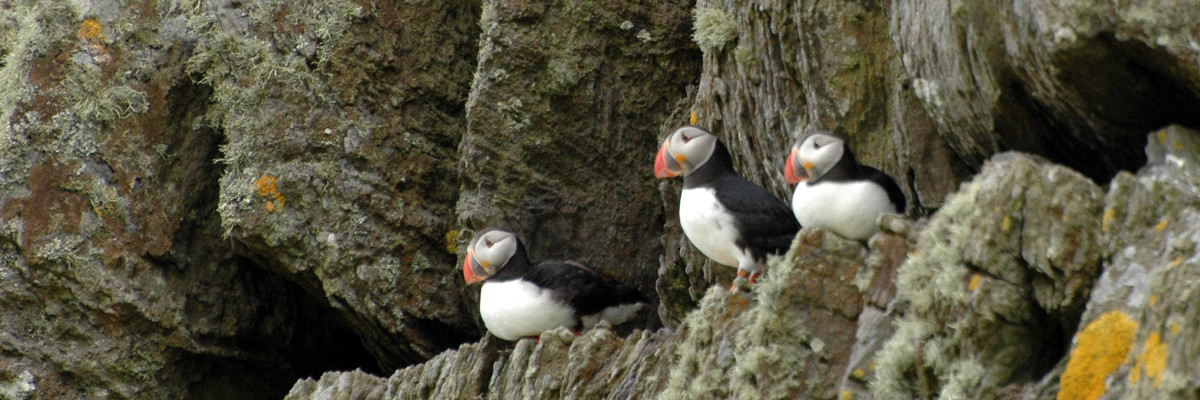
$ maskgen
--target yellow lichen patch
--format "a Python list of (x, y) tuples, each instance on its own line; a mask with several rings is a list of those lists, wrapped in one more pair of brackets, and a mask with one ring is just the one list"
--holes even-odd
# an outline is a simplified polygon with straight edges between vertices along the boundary
[(446, 233), (444, 238), (445, 242), (446, 250), (451, 254), (457, 254), (458, 250), (457, 241), (460, 234), (460, 230), (451, 230)]
[(92, 51), (96, 53), (103, 53), (105, 49), (105, 44), (107, 40), (106, 36), (102, 33), (102, 25), (93, 18), (86, 18), (81, 24), (76, 33), (77, 37), (86, 42), (87, 47)]
[(1148, 305), (1152, 307), (1156, 305), (1157, 301), (1157, 296), (1155, 295), (1150, 295), (1148, 299)]
[(1164, 130), (1160, 130), (1157, 134), (1157, 136), (1159, 144), (1166, 144), (1168, 136), (1167, 137), (1167, 132)]
[(1166, 366), (1168, 354), (1167, 344), (1161, 341), (1161, 335), (1157, 332), (1152, 332), (1143, 345), (1143, 349), (1141, 353), (1135, 357), (1135, 362), (1134, 367), (1130, 373), (1128, 381), (1132, 384), (1136, 384), (1140, 381), (1141, 373), (1144, 371), (1146, 377), (1153, 380), (1153, 384), (1156, 388), (1161, 385), (1164, 370)]
[(1181, 332), (1181, 328), (1177, 322), (1171, 322), (1168, 327), (1169, 332), (1173, 335), (1177, 335)]
[(79, 38), (90, 42), (94, 41), (98, 42), (102, 42), (106, 41), (106, 37), (102, 32), (102, 25), (94, 19), (90, 18), (86, 18), (82, 23), (76, 33)]
[(847, 389), (843, 389), (839, 394), (838, 399), (841, 400), (852, 400), (854, 396), (852, 392)]
[(1003, 232), (1007, 232), (1011, 229), (1012, 223), (1011, 219), (1009, 216), (1005, 216), (1002, 221), (1001, 226)]
[(872, 371), (874, 371), (876, 368), (876, 363), (875, 361), (871, 361), (868, 365), (868, 369)]
[(981, 280), (981, 273), (973, 273), (969, 280), (967, 287), (969, 291), (975, 291), (978, 287)]
[(1185, 259), (1181, 256), (1177, 256), (1174, 260), (1173, 259), (1169, 265), (1169, 268), (1173, 268), (1181, 264), (1184, 260)]
[(277, 188), (277, 178), (265, 174), (254, 181), (258, 195), (267, 199), (265, 207), (269, 213), (283, 208), (285, 202), (284, 198)]
[(1057, 396), (1058, 400), (1094, 400), (1106, 392), (1105, 379), (1125, 361), (1132, 346), (1137, 324), (1123, 311), (1110, 311), (1093, 321), (1077, 334), (1075, 345), (1070, 354), (1066, 369), (1060, 379), (1060, 389)]
[(1102, 217), (1102, 232), (1108, 232), (1110, 223), (1115, 217), (1116, 210), (1112, 208), (1106, 208), (1106, 209)]
[(1162, 219), (1157, 225), (1156, 223), (1155, 229), (1156, 231), (1161, 232), (1165, 230), (1168, 224), (1168, 222), (1166, 219)]
[(861, 380), (862, 379), (866, 376), (866, 371), (860, 368), (855, 368), (852, 372), (852, 376), (857, 379)]
[(696, 124), (698, 120), (697, 114), (694, 110), (690, 114), (689, 124), (694, 125)]

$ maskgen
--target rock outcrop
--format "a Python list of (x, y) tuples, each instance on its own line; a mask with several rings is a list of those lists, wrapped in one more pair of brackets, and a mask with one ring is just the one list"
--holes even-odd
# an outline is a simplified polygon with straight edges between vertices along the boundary
[[(354, 398), (463, 397), (761, 397), (1196, 398), (1196, 262), (1200, 87), (1200, 5), (1034, 1), (976, 4), (912, 0), (885, 2), (593, 2), (312, 0), (112, 1), (0, 1), (0, 252), (0, 398), (280, 398), (320, 398), (334, 392)], [(817, 127), (845, 136), (860, 159), (897, 177), (911, 205), (906, 217), (889, 216), (868, 247), (807, 229), (762, 285), (747, 294), (725, 293), (733, 269), (713, 264), (688, 244), (676, 222), (679, 182), (654, 182), (649, 169), (658, 140), (693, 115), (728, 144), (739, 172), (783, 198), (790, 192), (779, 172), (792, 136)], [(658, 306), (632, 326), (600, 329), (575, 337), (560, 331), (514, 346), (484, 337), (476, 316), (477, 292), (459, 280), (460, 249), (472, 230), (499, 224), (525, 235), (534, 259), (577, 257), (640, 287)]]
[[(867, 248), (821, 229), (804, 229), (798, 236), (790, 254), (771, 263), (769, 275), (749, 292), (732, 293), (720, 285), (709, 288), (696, 311), (689, 314), (676, 329), (644, 331), (623, 338), (607, 328), (598, 328), (576, 337), (564, 329), (544, 333), (539, 341), (521, 340), (514, 345), (491, 338), (441, 354), (424, 364), (397, 371), (386, 379), (365, 376), (360, 372), (328, 373), (319, 379), (299, 381), (287, 398), (293, 400), (362, 395), (364, 399), (451, 398), (562, 398), (583, 399), (606, 398), (835, 398), (855, 344), (855, 328), (874, 269), (866, 268)], [(870, 253), (877, 257), (891, 247), (881, 246)]]

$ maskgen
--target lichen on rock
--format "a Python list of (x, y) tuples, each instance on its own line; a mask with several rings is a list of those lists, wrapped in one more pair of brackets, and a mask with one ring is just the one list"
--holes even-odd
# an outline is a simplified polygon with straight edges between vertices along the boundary
[[(1082, 313), (1092, 282), (1099, 271), (1102, 250), (1098, 231), (1102, 198), (1099, 187), (1077, 172), (1027, 155), (1008, 153), (994, 157), (973, 181), (964, 185), (930, 220), (911, 256), (900, 268), (897, 282), (899, 299), (909, 303), (901, 329), (885, 348), (880, 355), (880, 379), (872, 383), (873, 392), (879, 398), (945, 396), (967, 393), (988, 395), (1001, 386), (1036, 380), (1059, 359), (1065, 339)], [(932, 332), (912, 329), (932, 324)], [(917, 354), (901, 349), (917, 344)]]

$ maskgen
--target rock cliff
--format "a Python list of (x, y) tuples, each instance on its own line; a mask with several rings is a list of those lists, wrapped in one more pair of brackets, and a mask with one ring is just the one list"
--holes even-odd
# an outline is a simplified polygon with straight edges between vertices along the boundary
[[(1144, 4), (1041, 1), (977, 4), (915, 0), (880, 2), (671, 1), (665, 2), (274, 0), (102, 1), (12, 0), (0, 6), (0, 278), (0, 398), (743, 398), (1198, 398), (1194, 252), (1200, 225), (1200, 49), (1200, 7), (1186, 1)], [(861, 161), (896, 176), (910, 202), (906, 215), (882, 218), (884, 232), (863, 245), (807, 228), (753, 291), (727, 293), (733, 270), (709, 262), (685, 241), (676, 220), (679, 182), (654, 181), (649, 167), (660, 137), (693, 116), (727, 143), (739, 172), (782, 197), (789, 195), (779, 170), (793, 136), (818, 127), (845, 136)], [(514, 344), (486, 337), (476, 317), (478, 291), (459, 280), (460, 250), (473, 231), (494, 224), (523, 233), (534, 259), (578, 258), (637, 286), (658, 305), (629, 326), (603, 327), (576, 337), (562, 330)]]

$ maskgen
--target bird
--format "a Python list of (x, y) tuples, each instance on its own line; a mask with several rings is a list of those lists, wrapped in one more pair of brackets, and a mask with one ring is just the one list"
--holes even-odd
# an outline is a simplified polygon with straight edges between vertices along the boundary
[[(785, 254), (801, 226), (794, 217), (787, 204), (765, 189), (745, 179), (735, 171), (727, 148), (717, 137), (705, 129), (692, 125), (684, 125), (670, 134), (660, 147), (655, 160), (654, 174), (659, 180), (683, 175), (683, 189), (680, 196), (679, 221), (687, 239), (703, 254), (717, 263), (737, 268), (737, 277), (744, 278), (751, 284), (755, 284), (765, 267), (767, 255)], [(736, 281), (730, 291), (737, 291)]]
[(799, 138), (786, 158), (785, 167), (785, 181), (796, 186), (790, 204), (797, 220), (806, 227), (823, 227), (842, 237), (862, 242), (867, 240), (879, 230), (877, 219), (880, 214), (903, 212), (906, 204), (904, 195), (894, 179), (878, 169), (858, 163), (844, 139), (825, 131), (814, 131)]
[(581, 329), (590, 329), (603, 319), (613, 325), (627, 321), (647, 303), (635, 285), (622, 284), (613, 278), (582, 263), (574, 261), (544, 261), (534, 265), (528, 258), (524, 245), (515, 233), (497, 228), (487, 228), (476, 233), (469, 242), (463, 264), (463, 278), (468, 285), (483, 281), (480, 296), (479, 312), (486, 329), (501, 340), (516, 341), (524, 337), (536, 337), (545, 331), (564, 326), (578, 334)]

